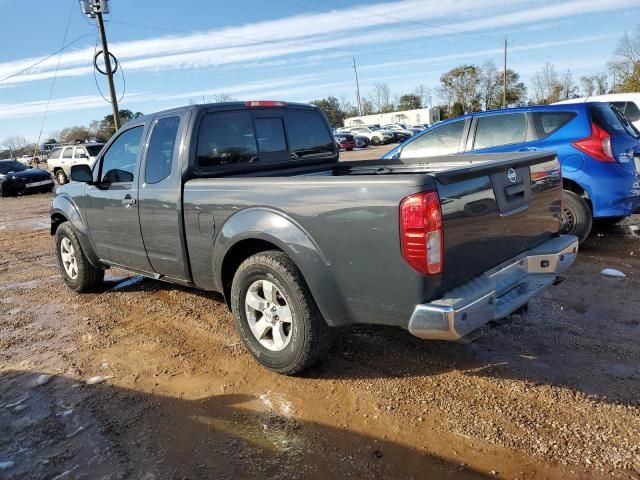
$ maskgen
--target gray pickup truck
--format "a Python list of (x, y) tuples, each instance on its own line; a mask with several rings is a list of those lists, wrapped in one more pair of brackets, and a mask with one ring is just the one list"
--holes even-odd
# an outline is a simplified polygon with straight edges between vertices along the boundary
[(100, 153), (93, 167), (78, 165), (71, 168), (71, 183), (57, 189), (51, 211), (51, 222), (61, 274), (69, 287), (79, 292), (93, 289), (103, 280), (105, 269), (114, 266), (159, 280), (222, 293), (234, 316), (237, 330), (248, 351), (265, 367), (286, 374), (298, 373), (319, 359), (329, 346), (333, 327), (361, 323), (399, 326), (424, 339), (463, 340), (487, 322), (506, 317), (558, 280), (556, 276), (574, 262), (578, 246), (577, 237), (558, 235), (562, 202), (561, 174), (557, 157), (550, 152), (439, 157), (426, 159), (338, 162), (338, 151), (325, 116), (313, 106), (280, 102), (235, 102), (179, 108), (135, 119), (119, 130)]

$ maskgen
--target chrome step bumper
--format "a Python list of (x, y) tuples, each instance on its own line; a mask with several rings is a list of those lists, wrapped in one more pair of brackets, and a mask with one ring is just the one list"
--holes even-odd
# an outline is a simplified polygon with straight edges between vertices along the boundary
[(410, 319), (408, 329), (415, 336), (426, 339), (458, 340), (489, 322), (503, 318), (513, 312), (554, 283), (558, 274), (565, 270), (574, 263), (578, 249), (578, 239), (570, 234), (553, 237), (537, 247), (525, 252), (495, 268), (445, 293), (441, 299), (425, 304), (417, 305)]

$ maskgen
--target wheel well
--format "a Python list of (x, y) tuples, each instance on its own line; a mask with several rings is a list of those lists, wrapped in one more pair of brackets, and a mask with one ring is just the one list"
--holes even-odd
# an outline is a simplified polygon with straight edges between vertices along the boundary
[(563, 189), (570, 191), (576, 194), (585, 200), (592, 212), (593, 208), (591, 200), (588, 194), (579, 184), (572, 180), (563, 177)]
[(228, 307), (230, 308), (230, 297), (231, 287), (234, 275), (240, 265), (244, 260), (257, 253), (270, 250), (277, 250), (281, 251), (281, 249), (272, 243), (264, 240), (254, 239), (247, 239), (236, 243), (227, 253), (223, 261), (221, 272), (221, 277), (224, 297)]
[(64, 215), (58, 213), (54, 213), (51, 217), (51, 235), (54, 235), (56, 232), (58, 227), (63, 223), (69, 220), (63, 216)]

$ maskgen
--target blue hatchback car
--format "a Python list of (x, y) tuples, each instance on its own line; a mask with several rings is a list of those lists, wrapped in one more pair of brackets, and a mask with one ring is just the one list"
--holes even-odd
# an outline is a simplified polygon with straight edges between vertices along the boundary
[(527, 107), (478, 112), (441, 122), (404, 142), (382, 157), (389, 159), (398, 159), (426, 157), (462, 153), (469, 154), (503, 152), (523, 152), (541, 150), (555, 150), (561, 163), (565, 193), (563, 200), (563, 233), (575, 234), (582, 242), (589, 235), (594, 218), (603, 223), (615, 223), (632, 214), (640, 207), (640, 132), (614, 107), (607, 103), (580, 103), (572, 104)]

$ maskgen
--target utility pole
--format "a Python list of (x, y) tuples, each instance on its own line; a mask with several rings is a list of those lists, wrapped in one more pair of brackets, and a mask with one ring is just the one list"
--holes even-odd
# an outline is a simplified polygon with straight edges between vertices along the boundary
[[(79, 0), (82, 12), (89, 17), (96, 19), (98, 29), (102, 45), (102, 53), (104, 57), (105, 69), (105, 73), (108, 79), (110, 95), (113, 112), (114, 124), (116, 131), (120, 128), (121, 124), (118, 104), (113, 77), (113, 73), (104, 24), (103, 17), (103, 13), (109, 13), (108, 0)], [(93, 61), (97, 63), (97, 56)]]
[(502, 108), (506, 108), (506, 100), (507, 78), (507, 37), (505, 37), (504, 44), (504, 60), (503, 83), (503, 91)]
[(356, 64), (355, 57), (353, 57), (353, 66), (355, 74), (356, 87), (357, 103), (358, 111), (359, 115), (362, 115), (362, 110), (360, 93), (358, 77)]

